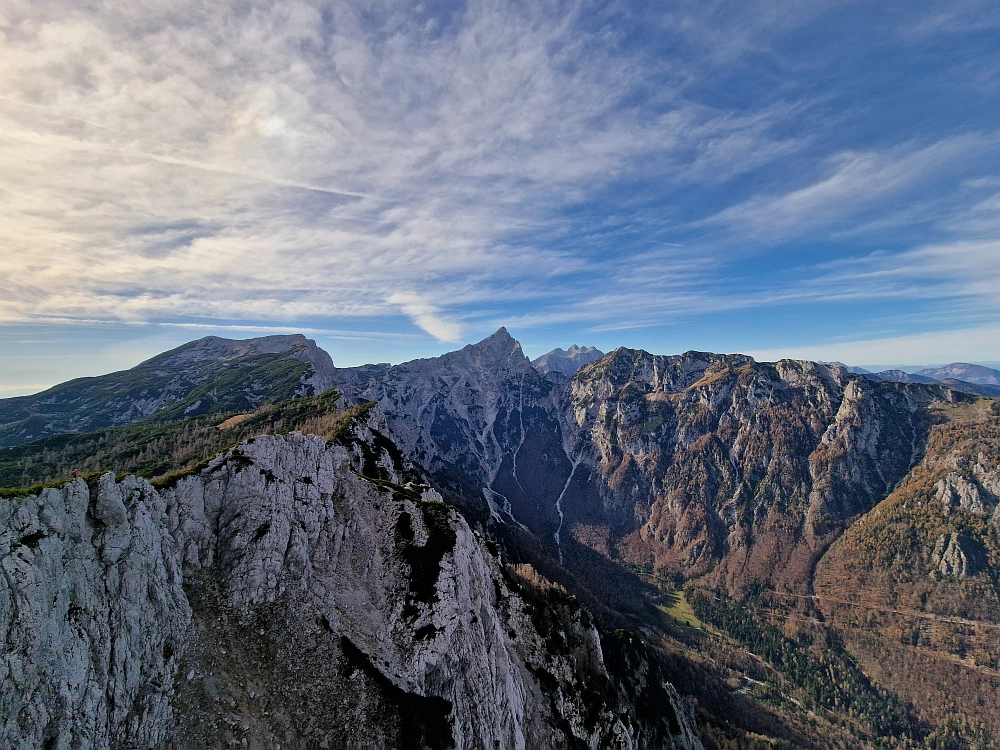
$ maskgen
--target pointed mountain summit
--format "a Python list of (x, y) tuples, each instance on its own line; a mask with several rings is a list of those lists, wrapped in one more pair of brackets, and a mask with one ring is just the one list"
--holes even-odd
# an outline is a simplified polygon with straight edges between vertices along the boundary
[(525, 355), (519, 342), (511, 336), (505, 327), (501, 327), (494, 333), (488, 337), (476, 343), (468, 345), (460, 350), (443, 355), (440, 359), (472, 357), (481, 362), (485, 366), (499, 366), (507, 363), (517, 369), (521, 369), (530, 363)]
[(583, 366), (601, 358), (605, 354), (594, 347), (580, 347), (574, 344), (567, 350), (557, 348), (543, 355), (532, 361), (534, 368), (543, 374), (554, 372), (571, 377)]
[[(414, 455), (425, 469), (433, 473), (445, 467), (461, 465), (487, 483), (491, 480), (503, 450), (496, 440), (487, 438), (499, 418), (506, 420), (517, 410), (525, 384), (541, 380), (517, 341), (502, 327), (492, 335), (478, 342), (433, 358), (419, 359), (393, 366), (367, 366), (337, 370), (337, 386), (350, 403), (379, 402), (397, 442), (409, 455)], [(471, 456), (465, 448), (475, 446)]]

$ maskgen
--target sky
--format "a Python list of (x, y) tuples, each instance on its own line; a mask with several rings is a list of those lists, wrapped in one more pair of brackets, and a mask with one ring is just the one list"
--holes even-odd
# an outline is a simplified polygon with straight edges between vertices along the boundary
[(1000, 9), (996, 2), (710, 2), (337, 2), (0, 0), (0, 397), (30, 393), (73, 377), (117, 371), (193, 338), (304, 332), (344, 365), (432, 356), (484, 338), (503, 324), (533, 357), (560, 345), (631, 346), (667, 355), (693, 349), (885, 366), (1000, 361)]

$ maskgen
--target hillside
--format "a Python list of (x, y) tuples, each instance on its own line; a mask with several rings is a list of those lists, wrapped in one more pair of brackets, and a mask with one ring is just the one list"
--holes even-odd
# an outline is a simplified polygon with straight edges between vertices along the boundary
[(4, 747), (335, 747), (359, 749), (525, 747), (661, 747), (701, 750), (690, 706), (662, 676), (663, 665), (631, 639), (598, 633), (589, 612), (526, 566), (504, 566), (491, 546), (430, 487), (384, 435), (376, 414), (354, 417), (334, 441), (298, 434), (250, 439), (160, 491), (141, 479), (106, 474), (89, 484), (80, 479), (24, 498), (0, 499), (0, 542), (5, 574), (0, 580), (0, 667), (0, 739)]
[(71, 380), (35, 395), (0, 399), (0, 446), (14, 446), (56, 434), (86, 432), (148, 420), (166, 422), (207, 414), (252, 411), (261, 405), (302, 395), (318, 394), (330, 387), (333, 364), (328, 355), (303, 335), (266, 337), (241, 341), (210, 337), (195, 341), (159, 355), (131, 369), (103, 376)]
[(1000, 693), (1000, 535), (997, 510), (1000, 499), (1000, 402), (983, 401), (974, 405), (937, 407), (941, 422), (932, 428), (924, 457), (897, 489), (844, 535), (817, 566), (815, 585), (816, 603), (830, 624), (842, 632), (850, 649), (873, 678), (914, 704), (924, 720), (952, 728), (956, 735), (987, 748), (1000, 734), (1000, 711), (991, 696)]

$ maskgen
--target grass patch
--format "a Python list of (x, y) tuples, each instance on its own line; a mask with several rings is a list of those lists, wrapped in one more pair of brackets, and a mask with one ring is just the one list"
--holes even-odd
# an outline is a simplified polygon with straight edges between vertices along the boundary
[(683, 590), (677, 589), (665, 595), (666, 603), (657, 606), (661, 613), (667, 617), (673, 625), (692, 630), (704, 632), (709, 632), (713, 630), (698, 618), (688, 601)]

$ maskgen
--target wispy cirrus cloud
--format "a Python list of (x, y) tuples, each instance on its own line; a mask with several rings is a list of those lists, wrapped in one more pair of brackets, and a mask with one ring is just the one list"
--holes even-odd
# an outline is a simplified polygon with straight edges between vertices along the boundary
[(841, 152), (828, 157), (826, 174), (810, 184), (776, 195), (759, 195), (723, 210), (707, 219), (705, 223), (729, 226), (740, 237), (765, 237), (769, 240), (801, 236), (805, 233), (838, 226), (845, 222), (886, 210), (890, 200), (908, 192), (925, 188), (927, 182), (962, 173), (970, 161), (982, 160), (984, 153), (995, 154), (1000, 147), (1000, 133), (988, 134), (967, 134), (945, 138), (925, 146), (905, 144), (885, 152)]
[[(626, 330), (740, 310), (864, 299), (937, 300), (936, 312), (992, 309), (991, 276), (947, 261), (950, 252), (991, 262), (997, 221), (995, 174), (1000, 174), (1000, 136), (988, 112), (948, 110), (941, 102), (983, 102), (985, 78), (949, 75), (949, 56), (933, 71), (905, 63), (934, 54), (942, 34), (968, 42), (962, 71), (987, 71), (975, 2), (949, 15), (919, 3), (906, 10), (858, 8), (837, 2), (676, 3), (665, 9), (597, 2), (363, 2), (201, 3), (151, 0), (101, 8), (60, 0), (6, 1), (0, 11), (0, 322), (12, 324), (59, 320), (335, 331), (401, 328), (451, 343), (505, 321), (529, 329)], [(892, 97), (911, 80), (905, 106)], [(919, 95), (929, 100), (923, 111), (908, 102)]]
[[(0, 54), (4, 182), (3, 320), (63, 315), (141, 320), (191, 316), (285, 320), (397, 313), (396, 294), (424, 295), (432, 288), (440, 306), (458, 299), (491, 297), (513, 284), (547, 291), (537, 280), (577, 272), (589, 264), (561, 250), (513, 245), (504, 238), (551, 228), (559, 210), (654, 159), (662, 165), (685, 162), (689, 180), (711, 173), (714, 181), (752, 167), (730, 157), (756, 147), (758, 165), (790, 147), (767, 135), (767, 113), (740, 115), (707, 107), (680, 95), (686, 72), (654, 55), (635, 54), (612, 25), (594, 26), (586, 4), (525, 6), (487, 2), (444, 9), (393, 3), (316, 5), (298, 2), (261, 6), (140, 3), (98, 12), (54, 2), (8, 5), (3, 22), (8, 40)], [(453, 337), (457, 330), (452, 324), (424, 328)], [(615, 9), (600, 10), (613, 22)]]

